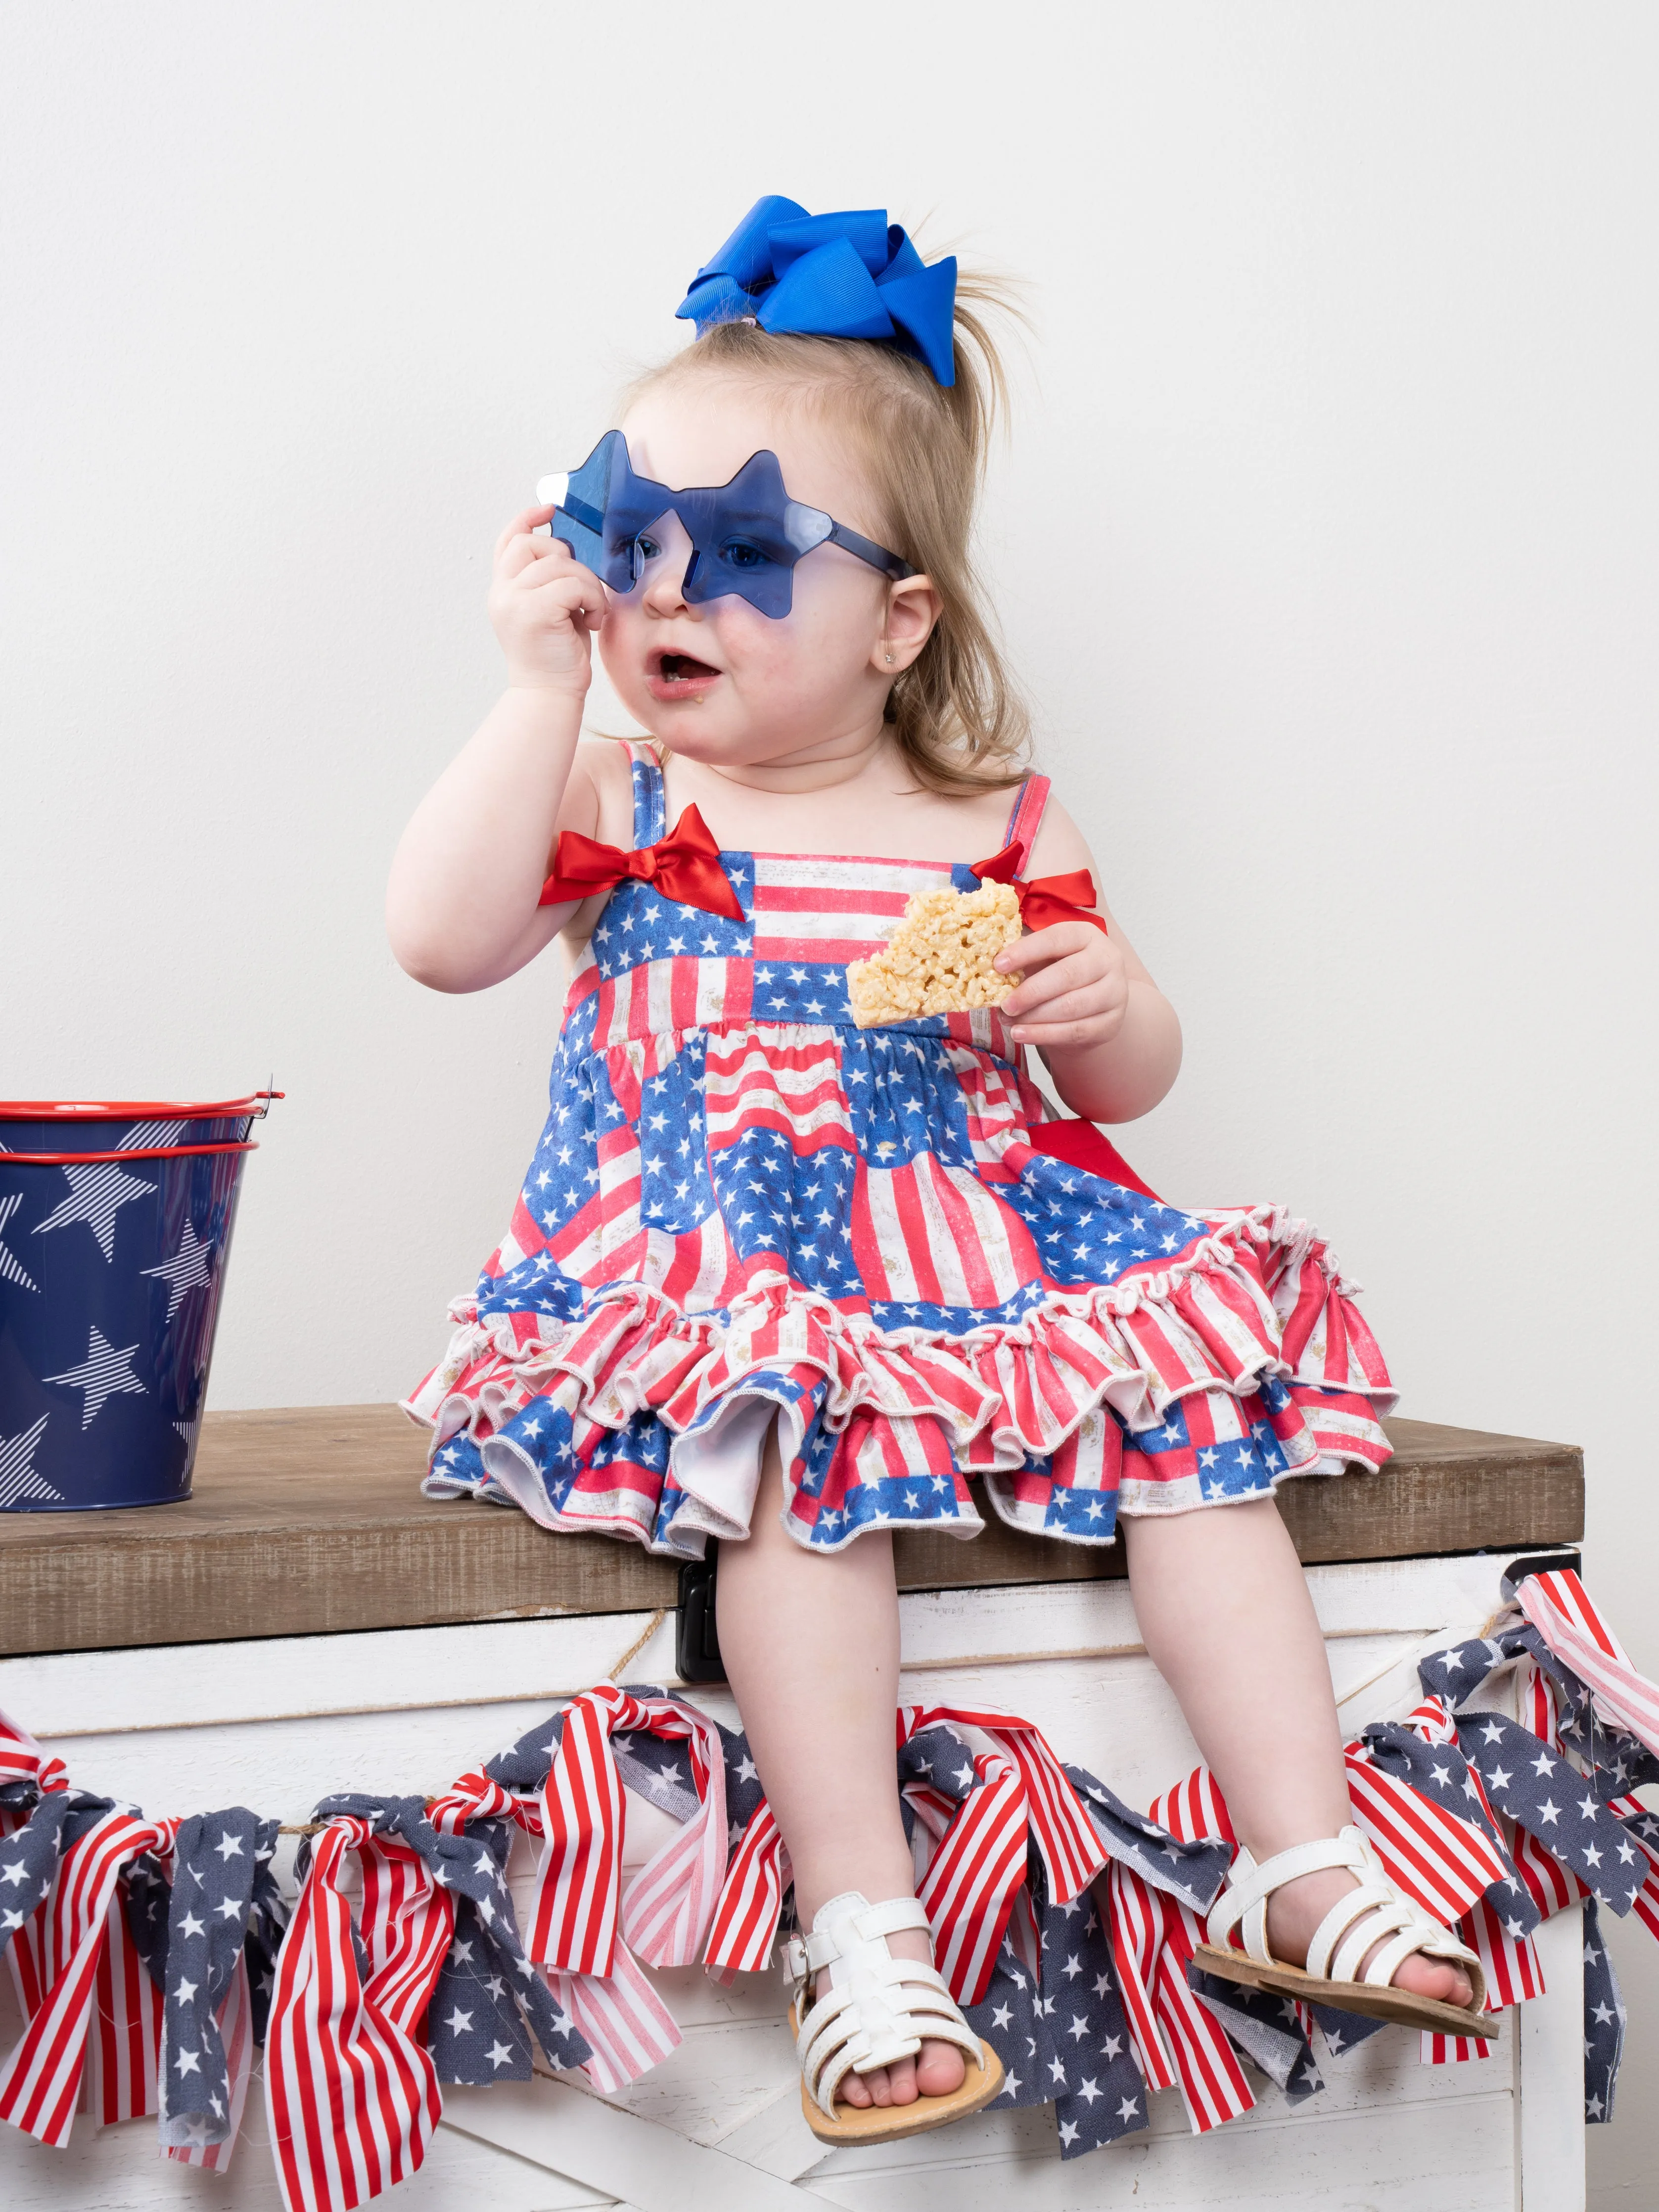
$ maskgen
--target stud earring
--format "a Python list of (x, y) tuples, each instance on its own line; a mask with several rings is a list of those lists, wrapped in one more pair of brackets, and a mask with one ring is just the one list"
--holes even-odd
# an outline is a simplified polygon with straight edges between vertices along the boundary
[(894, 652), (890, 647), (884, 651), (884, 659), (888, 665), (893, 665), (895, 659)]

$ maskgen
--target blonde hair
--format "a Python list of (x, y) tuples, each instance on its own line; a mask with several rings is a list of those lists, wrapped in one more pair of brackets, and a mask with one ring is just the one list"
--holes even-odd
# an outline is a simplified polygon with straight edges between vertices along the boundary
[(973, 520), (994, 424), (1007, 406), (1006, 373), (979, 309), (987, 305), (1018, 315), (1005, 290), (988, 279), (959, 276), (955, 315), (955, 383), (942, 388), (922, 362), (882, 343), (769, 332), (750, 320), (720, 323), (633, 386), (627, 398), (701, 373), (757, 380), (789, 391), (846, 431), (857, 447), (878, 504), (881, 542), (933, 583), (941, 601), (939, 620), (918, 658), (893, 682), (885, 711), (896, 746), (921, 785), (941, 792), (1007, 787), (1021, 781), (1030, 740), (1028, 713), (1005, 664), (972, 554)]

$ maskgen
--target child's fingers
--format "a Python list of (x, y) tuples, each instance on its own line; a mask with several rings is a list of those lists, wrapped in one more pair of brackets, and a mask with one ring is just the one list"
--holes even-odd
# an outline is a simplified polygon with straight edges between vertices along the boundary
[(499, 552), (495, 564), (496, 575), (506, 579), (521, 572), (534, 563), (544, 562), (557, 566), (574, 563), (574, 557), (562, 540), (540, 538), (520, 532), (508, 538)]
[(1018, 1035), (1025, 1036), (1029, 1022), (1055, 1023), (1101, 1018), (1114, 1011), (1115, 1004), (1097, 983), (1061, 994), (1023, 1012), (1013, 1009), (1013, 1000), (1004, 1001), (1001, 1012), (1018, 1025)]
[(550, 520), (555, 508), (550, 504), (538, 504), (523, 511), (506, 526), (499, 536), (494, 550), (495, 558), (499, 559), (510, 542), (516, 537), (527, 537), (533, 529)]
[(608, 604), (603, 583), (590, 570), (569, 559), (565, 563), (539, 562), (522, 570), (515, 580), (516, 592), (539, 594), (547, 592), (560, 593), (573, 592), (578, 602), (604, 610)]
[(1043, 1007), (1058, 996), (1090, 985), (1097, 986), (1103, 979), (1098, 966), (1092, 962), (1086, 948), (1056, 959), (1048, 965), (1026, 975), (1024, 979), (1004, 1003), (1005, 1015), (1016, 1016)]
[(1012, 1027), (1010, 1034), (1016, 1042), (1044, 1050), (1105, 1042), (1106, 1034), (1103, 1029), (1103, 1018), (1097, 1012), (1086, 1018), (1052, 1022), (1021, 1023)]
[(994, 964), (1004, 972), (1042, 967), (1055, 960), (1087, 949), (1089, 938), (1101, 940), (1099, 932), (1083, 923), (1062, 922), (1046, 927), (1025, 935), (999, 955)]

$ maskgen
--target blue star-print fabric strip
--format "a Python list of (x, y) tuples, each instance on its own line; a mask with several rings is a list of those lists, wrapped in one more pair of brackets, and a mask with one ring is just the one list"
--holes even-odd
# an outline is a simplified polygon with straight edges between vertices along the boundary
[(83, 1808), (95, 1802), (101, 1811), (110, 1809), (110, 1801), (90, 1801), (76, 1791), (39, 1792), (33, 1782), (11, 1783), (0, 1791), (0, 1802), (9, 1813), (27, 1814), (21, 1829), (0, 1839), (0, 1955), (50, 1893), (63, 1853), (76, 1832), (84, 1831)]
[(1626, 2015), (1611, 1958), (1601, 1930), (1595, 1901), (1588, 1899), (1583, 1905), (1583, 1935), (1585, 2086), (1585, 2118), (1589, 2124), (1606, 2123), (1613, 2117), (1617, 2076), (1622, 2055)]
[(291, 1911), (278, 1887), (273, 1864), (279, 1828), (275, 1821), (260, 1821), (256, 1845), (254, 1878), (243, 1948), (249, 1975), (253, 2041), (261, 2048), (264, 2045), (277, 1960)]
[(1600, 1798), (1622, 1794), (1644, 1784), (1659, 1782), (1659, 1759), (1636, 1739), (1598, 1720), (1589, 1688), (1548, 1649), (1531, 1624), (1521, 1622), (1490, 1638), (1471, 1639), (1431, 1654), (1419, 1662), (1419, 1674), (1425, 1686), (1456, 1709), (1477, 1692), (1497, 1668), (1522, 1656), (1531, 1656), (1559, 1691), (1558, 1717), (1562, 1741), (1585, 1760)]
[(181, 1821), (175, 1841), (173, 1876), (165, 1923), (165, 1942), (145, 1960), (153, 1974), (159, 1965), (165, 2002), (158, 2070), (161, 2146), (188, 2149), (225, 2141), (229, 2130), (229, 2072), (217, 2017), (245, 1941), (262, 1832), (273, 1846), (276, 1826), (240, 1806), (191, 1817)]
[(1130, 1808), (1085, 1770), (1067, 1764), (1063, 1770), (1081, 1799), (1110, 1856), (1122, 1860), (1153, 1887), (1170, 1893), (1195, 1912), (1207, 1913), (1218, 1893), (1231, 1861), (1231, 1848), (1220, 1838), (1179, 1839), (1148, 1816)]
[[(428, 2039), (441, 2081), (472, 2086), (498, 2079), (528, 2080), (532, 2070), (530, 2029), (550, 2066), (566, 2070), (585, 2063), (592, 2051), (526, 1954), (504, 1875), (508, 1847), (507, 1823), (499, 1818), (474, 1820), (457, 1836), (434, 1829), (421, 1797), (371, 1798), (359, 1793), (325, 1797), (313, 1813), (318, 1821), (344, 1814), (366, 1820), (375, 1833), (397, 1838), (409, 1845), (456, 1899), (456, 1926), (428, 2009)], [(447, 2025), (442, 2014), (446, 1998), (452, 2011)]]
[[(1145, 2128), (1150, 2122), (1146, 2087), (1134, 2058), (1105, 1926), (1091, 1893), (1063, 1905), (1051, 1903), (1040, 1854), (1029, 1850), (1026, 1877), (1041, 1964), (1035, 1977), (1007, 1937), (1000, 1948), (985, 1996), (963, 2010), (975, 2033), (996, 2051), (1005, 2068), (1004, 2087), (994, 2106), (1054, 2106), (1062, 2158), (1076, 2157)], [(1109, 1851), (1196, 1911), (1207, 1911), (1224, 1879), (1231, 1852), (1219, 1838), (1181, 1842), (1154, 1820), (1127, 1806), (1085, 1770), (1065, 1768)], [(983, 1783), (975, 1775), (966, 1744), (953, 1729), (942, 1723), (916, 1735), (898, 1753), (899, 1782), (927, 1784), (959, 1802)], [(908, 1802), (903, 1808), (908, 1834), (913, 1835), (916, 1814)]]
[[(1631, 1757), (1619, 1753), (1586, 1778), (1525, 1728), (1501, 1715), (1477, 1711), (1457, 1721), (1459, 1749), (1480, 1776), (1494, 1808), (1521, 1825), (1616, 1913), (1627, 1913), (1641, 1885), (1628, 1879), (1638, 1859), (1617, 1817), (1607, 1809), (1605, 1796), (1632, 1787), (1632, 1769), (1654, 1763), (1643, 1747), (1626, 1738)], [(1534, 1631), (1528, 1626), (1489, 1639), (1471, 1639), (1427, 1656), (1418, 1668), (1423, 1685), (1455, 1709), (1479, 1692), (1498, 1667), (1528, 1653), (1561, 1685), (1577, 1717), (1570, 1737), (1564, 1711), (1562, 1734), (1590, 1764), (1593, 1737), (1605, 1754), (1611, 1749), (1607, 1733), (1583, 1715), (1589, 1692), (1543, 1647)], [(1488, 1897), (1505, 1920), (1521, 1917), (1528, 1929), (1537, 1922), (1519, 1912), (1517, 1899)], [(1453, 1806), (1474, 1820), (1473, 1807)], [(1413, 1785), (1435, 1795), (1413, 1774)]]
[[(684, 1740), (660, 1739), (644, 1732), (617, 1731), (611, 1739), (613, 1757), (622, 1782), (678, 1820), (689, 1820), (698, 1808), (689, 1746)], [(521, 1794), (538, 1792), (545, 1784), (552, 1759), (562, 1740), (564, 1717), (562, 1711), (540, 1723), (485, 1765), (484, 1773), (503, 1787)], [(764, 1798), (745, 1735), (715, 1723), (724, 1755), (728, 1840), (736, 1843)], [(628, 1695), (641, 1701), (665, 1698), (690, 1708), (688, 1702), (655, 1685), (630, 1683), (617, 1686)]]

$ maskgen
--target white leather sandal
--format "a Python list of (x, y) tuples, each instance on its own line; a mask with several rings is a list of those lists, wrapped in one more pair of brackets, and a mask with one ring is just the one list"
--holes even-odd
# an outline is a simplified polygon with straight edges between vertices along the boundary
[[(1207, 1917), (1207, 1941), (1195, 1948), (1194, 1961), (1203, 1970), (1245, 1986), (1443, 2034), (1491, 2039), (1499, 2033), (1497, 2018), (1485, 2012), (1486, 1986), (1479, 1957), (1395, 1887), (1366, 1835), (1356, 1826), (1348, 1826), (1335, 1838), (1318, 1840), (1283, 1850), (1259, 1866), (1243, 1847), (1237, 1853), (1226, 1885)], [(1304, 1875), (1334, 1867), (1352, 1872), (1360, 1886), (1340, 1899), (1315, 1930), (1304, 1969), (1278, 1961), (1268, 1950), (1266, 1931), (1267, 1900), (1279, 1887)], [(1417, 1953), (1462, 1966), (1473, 1986), (1473, 2002), (1468, 2009), (1392, 1986), (1390, 1978), (1405, 1959)], [(1362, 1981), (1352, 1978), (1368, 1951), (1381, 1944)], [(1232, 1941), (1236, 1929), (1243, 1934), (1243, 1949)]]
[[(927, 1911), (912, 1896), (872, 1905), (856, 1891), (832, 1898), (817, 1911), (810, 1936), (792, 1936), (784, 1947), (784, 1971), (791, 1988), (790, 2021), (802, 2069), (801, 2101), (807, 2124), (819, 2139), (830, 2143), (880, 2143), (946, 2124), (982, 2109), (1003, 2087), (1004, 2071), (999, 2058), (971, 2030), (935, 1966), (891, 1954), (884, 1938), (898, 1930), (929, 1928)], [(848, 2072), (866, 2073), (919, 2053), (924, 2039), (952, 2043), (963, 2052), (967, 2068), (962, 2085), (948, 2096), (920, 2095), (908, 2105), (856, 2107), (836, 2104), (836, 2092)], [(815, 1973), (825, 1976), (825, 1993), (805, 2008)]]

